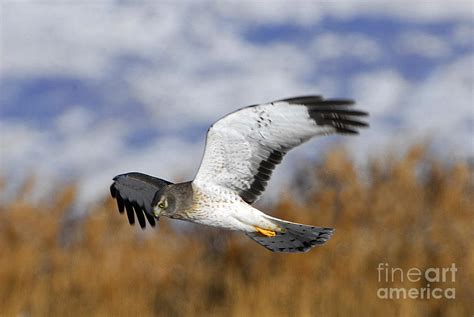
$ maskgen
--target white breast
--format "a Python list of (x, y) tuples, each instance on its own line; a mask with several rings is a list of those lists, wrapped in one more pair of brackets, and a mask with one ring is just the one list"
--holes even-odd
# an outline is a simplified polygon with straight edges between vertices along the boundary
[(191, 208), (183, 212), (185, 216), (185, 220), (205, 225), (233, 230), (237, 230), (251, 232), (255, 230), (252, 224), (261, 222), (263, 217), (263, 213), (244, 202), (241, 197), (231, 190), (214, 184), (204, 185), (193, 183), (193, 204)]

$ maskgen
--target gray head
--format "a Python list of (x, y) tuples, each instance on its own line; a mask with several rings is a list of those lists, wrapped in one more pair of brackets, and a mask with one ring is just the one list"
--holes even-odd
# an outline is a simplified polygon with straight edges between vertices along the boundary
[(172, 217), (178, 212), (189, 207), (192, 202), (192, 189), (191, 182), (184, 183), (166, 185), (158, 191), (157, 190), (152, 203), (153, 215), (156, 219), (162, 216)]

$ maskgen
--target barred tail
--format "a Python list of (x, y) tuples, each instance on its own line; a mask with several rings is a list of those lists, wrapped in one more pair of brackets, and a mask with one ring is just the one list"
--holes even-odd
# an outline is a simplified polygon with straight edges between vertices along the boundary
[(252, 232), (246, 233), (249, 237), (266, 248), (274, 252), (290, 252), (294, 253), (301, 252), (306, 252), (315, 246), (323, 244), (330, 239), (334, 231), (334, 228), (325, 228), (312, 226), (289, 222), (268, 216), (270, 219), (281, 227), (285, 229), (285, 231), (277, 234), (273, 237), (264, 236), (257, 232)]

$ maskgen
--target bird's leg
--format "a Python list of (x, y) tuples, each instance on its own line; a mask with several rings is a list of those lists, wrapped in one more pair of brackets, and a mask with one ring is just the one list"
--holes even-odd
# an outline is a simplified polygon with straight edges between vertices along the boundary
[(255, 226), (254, 227), (259, 234), (266, 237), (274, 237), (276, 236), (276, 232), (272, 230), (266, 229), (260, 228), (262, 227)]

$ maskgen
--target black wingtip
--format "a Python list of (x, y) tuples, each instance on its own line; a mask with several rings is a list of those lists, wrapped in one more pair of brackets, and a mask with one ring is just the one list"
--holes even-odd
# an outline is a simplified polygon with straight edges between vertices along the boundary
[(345, 127), (343, 128), (336, 128), (337, 133), (341, 134), (354, 135), (358, 135), (359, 133), (359, 131)]
[(287, 102), (287, 103), (296, 105), (315, 106), (322, 107), (327, 106), (331, 107), (344, 106), (351, 106), (355, 104), (355, 101), (352, 99), (345, 99), (341, 98), (333, 99), (325, 99), (320, 95), (304, 95), (306, 96), (301, 96), (289, 98), (281, 99), (274, 102)]
[(124, 202), (127, 215), (130, 225), (134, 225), (135, 223), (134, 211), (132, 206), (130, 202), (127, 200), (124, 201)]
[(144, 213), (141, 209), (137, 202), (133, 201), (132, 204), (134, 210), (140, 226), (144, 230), (146, 226), (146, 222), (145, 218)]
[(304, 96), (300, 96), (294, 97), (281, 99), (274, 102), (286, 102), (290, 104), (299, 104), (303, 105), (315, 103), (320, 102), (324, 99), (321, 95), (302, 95)]
[(326, 100), (321, 100), (321, 101), (317, 103), (317, 106), (323, 107), (324, 106), (334, 107), (339, 106), (351, 106), (355, 104), (356, 102), (352, 99), (328, 99)]
[(117, 195), (116, 199), (118, 207), (119, 213), (121, 213), (121, 215), (124, 211), (124, 202), (121, 196), (119, 195)]
[(112, 197), (112, 198), (116, 198), (116, 189), (113, 183), (112, 185), (111, 183), (110, 188), (110, 193)]
[(306, 106), (309, 115), (319, 126), (332, 126), (337, 133), (355, 135), (359, 134), (358, 129), (370, 127), (368, 123), (358, 119), (368, 116), (368, 112), (363, 111), (351, 108), (355, 103), (355, 101), (351, 99), (329, 99), (325, 100), (320, 100), (316, 102), (302, 103), (300, 104)]
[[(155, 227), (156, 223), (159, 219), (152, 216), (145, 212), (146, 213), (144, 213), (147, 219), (149, 224), (153, 227)], [(156, 222), (155, 220), (156, 219)]]

